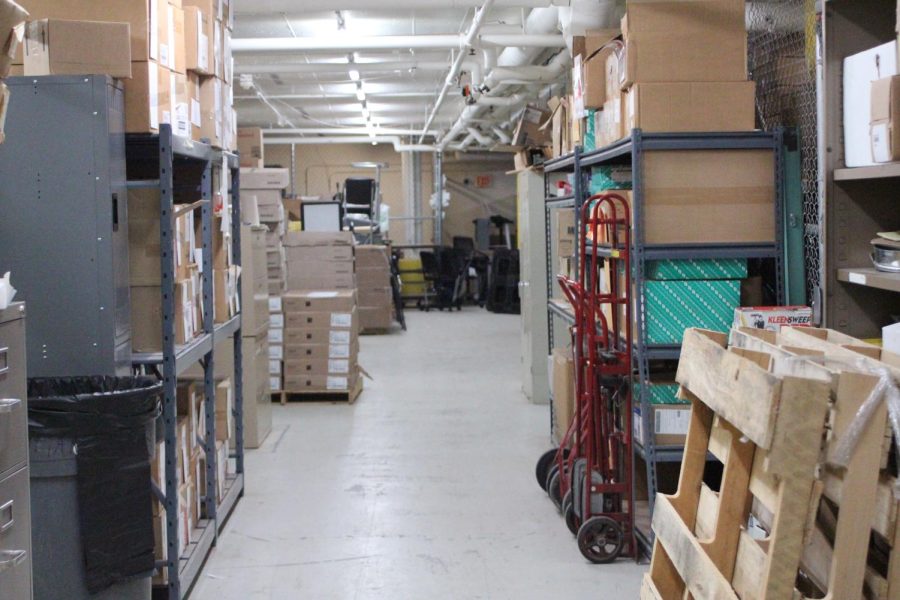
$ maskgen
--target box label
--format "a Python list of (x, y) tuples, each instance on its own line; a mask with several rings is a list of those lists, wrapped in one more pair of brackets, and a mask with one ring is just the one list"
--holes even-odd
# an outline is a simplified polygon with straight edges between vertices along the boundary
[(328, 361), (328, 369), (329, 373), (345, 374), (349, 374), (349, 360), (343, 359), (333, 359)]
[(281, 381), (280, 377), (269, 377), (269, 385), (271, 390), (280, 390), (281, 386)]
[(283, 360), (283, 346), (279, 345), (270, 345), (269, 350), (269, 355), (270, 359)]
[(269, 370), (268, 368), (269, 375), (273, 375), (280, 376), (282, 371), (282, 364), (280, 360), (269, 360)]
[(344, 390), (348, 389), (348, 379), (345, 377), (335, 377), (329, 376), (327, 379), (326, 386), (328, 390)]
[(350, 346), (348, 345), (333, 344), (329, 346), (329, 359), (349, 359), (351, 355), (350, 350)]
[(201, 104), (197, 100), (192, 98), (191, 101), (191, 121), (194, 126), (198, 128), (202, 126), (202, 119)]
[(348, 328), (352, 326), (352, 313), (331, 313), (331, 326), (333, 327)]
[(349, 331), (331, 330), (329, 336), (329, 343), (333, 345), (336, 344), (349, 345), (351, 341), (351, 335)]
[(655, 433), (658, 435), (679, 435), (687, 433), (690, 421), (691, 409), (668, 409), (664, 410), (655, 410)]

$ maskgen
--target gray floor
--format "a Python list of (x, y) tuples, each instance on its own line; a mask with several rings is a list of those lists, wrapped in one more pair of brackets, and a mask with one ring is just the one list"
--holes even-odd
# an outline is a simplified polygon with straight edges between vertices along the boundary
[(452, 599), (637, 598), (643, 568), (628, 560), (604, 567), (586, 564), (552, 504), (533, 479), (533, 463), (548, 444), (548, 408), (528, 404), (521, 393), (518, 318), (471, 309), (460, 313), (409, 314), (409, 333), (363, 338), (360, 363), (373, 376), (356, 405), (298, 404), (276, 409), (274, 431), (262, 448), (247, 455), (247, 490), (191, 596), (199, 600), (302, 599)]

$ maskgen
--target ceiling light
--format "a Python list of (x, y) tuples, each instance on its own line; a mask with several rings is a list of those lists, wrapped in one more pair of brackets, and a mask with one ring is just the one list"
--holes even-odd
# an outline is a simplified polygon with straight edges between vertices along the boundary
[(359, 101), (363, 101), (367, 98), (366, 97), (364, 90), (360, 87), (359, 87), (356, 92), (356, 96)]
[(375, 132), (373, 130), (369, 130), (369, 134), (368, 132), (369, 137), (374, 139), (376, 136)]
[(364, 106), (362, 109), (362, 113), (365, 119), (366, 117), (367, 121), (370, 117), (370, 113), (369, 109)]
[(372, 144), (373, 146), (377, 146), (378, 144), (378, 142), (377, 141), (373, 141)]
[(350, 79), (353, 81), (357, 81), (360, 79), (360, 75), (359, 71), (355, 69), (351, 69), (349, 72)]

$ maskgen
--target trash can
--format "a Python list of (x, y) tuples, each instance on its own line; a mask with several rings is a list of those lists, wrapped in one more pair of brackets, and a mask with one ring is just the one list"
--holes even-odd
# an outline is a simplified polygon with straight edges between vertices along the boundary
[(156, 420), (160, 413), (162, 386), (154, 377), (84, 377), (29, 380), (28, 398), (30, 474), (32, 516), (34, 600), (149, 600), (152, 592), (151, 579), (155, 565), (150, 464), (155, 448)]

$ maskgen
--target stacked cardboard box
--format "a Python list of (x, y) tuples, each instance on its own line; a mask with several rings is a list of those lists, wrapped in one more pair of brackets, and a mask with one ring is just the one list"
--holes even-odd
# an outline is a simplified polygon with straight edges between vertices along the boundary
[(393, 321), (393, 294), (391, 284), (390, 247), (381, 245), (364, 246), (356, 246), (355, 253), (356, 273), (358, 285), (358, 295), (360, 326), (361, 333), (382, 332), (390, 328)]
[(263, 169), (241, 168), (241, 195), (255, 197), (259, 221), (268, 228), (267, 239), (267, 264), (270, 295), (280, 295), (285, 288), (285, 254), (283, 244), (287, 222), (282, 199), (284, 190), (289, 186), (289, 171), (285, 169)]
[[(160, 207), (158, 190), (130, 190), (128, 200), (129, 251), (132, 320), (132, 343), (134, 352), (161, 352), (162, 308), (160, 237)], [(196, 205), (179, 205), (175, 214), (175, 232), (172, 251), (175, 280), (175, 333), (177, 346), (188, 343), (203, 330), (202, 278), (198, 264), (198, 249), (201, 245), (196, 234)]]
[(363, 383), (359, 376), (358, 359), (359, 344), (358, 340), (359, 324), (356, 293), (352, 290), (339, 291), (289, 291), (283, 296), (284, 319), (284, 343), (283, 386), (286, 393), (306, 393), (310, 392), (331, 393), (340, 392), (349, 394), (349, 400), (354, 400)]
[(283, 297), (279, 296), (270, 296), (268, 309), (269, 315), (269, 327), (267, 340), (269, 344), (268, 361), (268, 376), (271, 390), (276, 391), (283, 390), (284, 331), (285, 323), (285, 316), (283, 310)]
[(270, 391), (279, 387), (271, 388), (268, 376), (269, 344), (269, 299), (266, 257), (266, 236), (268, 229), (261, 226), (242, 226), (242, 325), (244, 368), (244, 433), (245, 447), (259, 448), (271, 430), (272, 422)]
[(238, 142), (238, 151), (240, 155), (240, 166), (248, 168), (265, 168), (263, 134), (261, 128), (241, 128), (237, 130)]
[(4, 129), (9, 98), (9, 89), (2, 80), (10, 74), (14, 57), (18, 50), (22, 37), (22, 25), (28, 16), (28, 12), (12, 0), (0, 0), (0, 145), (5, 138)]
[[(70, 72), (73, 68), (80, 73), (99, 72), (130, 78), (125, 80), (126, 130), (130, 133), (155, 133), (161, 123), (170, 123), (176, 135), (209, 142), (214, 148), (237, 149), (236, 114), (233, 108), (233, 63), (231, 49), (231, 33), (234, 21), (231, 1), (225, 0), (29, 0), (29, 10), (33, 20), (50, 20), (34, 27), (34, 40), (45, 39), (33, 46), (38, 52), (26, 62), (22, 53), (14, 61), (16, 74), (44, 74)], [(131, 41), (97, 22), (127, 24)], [(130, 57), (130, 69), (122, 64), (124, 57)], [(61, 34), (48, 36), (55, 28)], [(77, 25), (70, 20), (83, 21)]]
[[(200, 520), (206, 517), (202, 499), (206, 494), (206, 457), (202, 445), (207, 436), (205, 413), (205, 399), (202, 381), (180, 381), (177, 387), (176, 458), (176, 475), (179, 500), (178, 529), (178, 547), (184, 550), (190, 542), (195, 541)], [(230, 378), (217, 382), (216, 393), (216, 441), (224, 446), (233, 433), (233, 424), (231, 420), (232, 388)], [(167, 540), (166, 515), (163, 503), (153, 499), (153, 520), (156, 560), (164, 560), (166, 556)], [(161, 441), (156, 444), (154, 459), (151, 463), (151, 476), (154, 483), (162, 492), (166, 493), (165, 462), (165, 442)], [(167, 573), (165, 569), (159, 569), (154, 572), (154, 583), (164, 585), (167, 581)], [(223, 487), (225, 478), (230, 471), (226, 455), (220, 467), (223, 479), (217, 484)], [(220, 492), (216, 501), (222, 500)]]
[(355, 291), (357, 286), (354, 259), (353, 234), (346, 232), (304, 232), (289, 232), (285, 237), (284, 242), (287, 265), (287, 287), (288, 291), (323, 290)]

